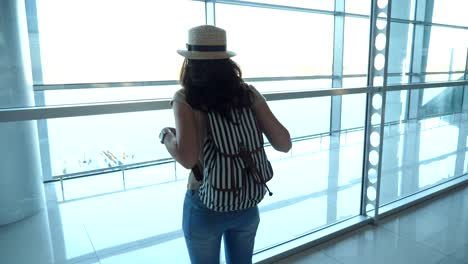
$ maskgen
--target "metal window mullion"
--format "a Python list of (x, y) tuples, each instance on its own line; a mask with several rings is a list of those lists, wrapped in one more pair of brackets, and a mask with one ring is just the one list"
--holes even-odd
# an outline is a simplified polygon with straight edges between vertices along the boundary
[[(413, 24), (412, 38), (411, 41), (412, 41), (411, 46), (411, 52), (409, 64), (409, 84), (413, 83), (413, 79), (414, 71), (413, 69), (414, 65), (414, 56), (415, 46), (416, 28), (416, 24)], [(406, 96), (405, 116), (404, 120), (409, 120), (410, 118), (410, 109), (411, 105), (410, 104), (412, 96), (412, 91), (407, 91)], [(413, 19), (415, 20), (417, 19), (418, 1), (416, 0), (414, 2), (414, 10)]]
[(386, 34), (386, 43), (384, 51), (385, 61), (383, 72), (383, 87), (381, 95), (382, 97), (381, 114), (380, 129), (379, 148), (378, 155), (379, 153), (378, 168), (378, 177), (376, 185), (377, 189), (376, 190), (376, 195), (375, 220), (379, 219), (380, 194), (381, 182), (381, 177), (383, 154), (384, 135), (385, 121), (386, 97), (388, 68), (389, 64), (389, 53), (391, 21), (391, 0), (389, 0), (387, 6), (387, 22), (385, 36)]
[(25, 3), (27, 18), (28, 36), (29, 42), (29, 46), (31, 62), (31, 66), (33, 81), (33, 83), (43, 83), (43, 75), (41, 57), (40, 46), (40, 42), (39, 33), (40, 35), (38, 24), (37, 5), (36, 0), (26, 0)]
[[(420, 73), (426, 72), (423, 61), (424, 52), (427, 52), (427, 46), (424, 50), (425, 45), (424, 36), (426, 33), (424, 24), (415, 24), (414, 26), (413, 33), (412, 54), (410, 67), (411, 71), (410, 80), (410, 84), (415, 83), (421, 83), (421, 78), (424, 78)], [(419, 110), (422, 98), (422, 94), (421, 90), (408, 91), (406, 116), (407, 120), (419, 118)], [(416, 20), (426, 20), (426, 1), (417, 0), (416, 3), (414, 16)], [(426, 58), (427, 61), (427, 55)]]
[(447, 74), (449, 74), (448, 81), (453, 80), (453, 69), (454, 53), (454, 48), (451, 48), (450, 57), (449, 69), (449, 73)]
[[(366, 112), (364, 132), (363, 161), (363, 166), (361, 188), (361, 201), (360, 214), (365, 216), (367, 215), (366, 206), (367, 189), (368, 173), (368, 162), (367, 164), (368, 157), (368, 153), (367, 149), (369, 144), (367, 139), (370, 138), (369, 133), (370, 126), (371, 122), (371, 118), (369, 114), (370, 110), (371, 104), (370, 98), (372, 98), (369, 92), (366, 97)], [(372, 0), (371, 12), (370, 21), (369, 40), (368, 65), (367, 86), (371, 88), (373, 81), (373, 73), (372, 69), (374, 62), (373, 52), (372, 52), (374, 45), (374, 34), (376, 18), (375, 17), (375, 12), (376, 0)]]
[[(330, 192), (327, 196), (327, 222), (332, 222), (337, 220), (337, 209), (335, 205), (338, 195), (338, 182), (340, 167), (340, 155), (339, 148), (340, 144), (342, 101), (342, 96), (340, 95), (330, 96), (331, 103), (330, 116), (330, 127), (329, 158), (328, 171), (329, 171), (327, 188)], [(338, 13), (343, 13), (345, 8), (345, 0), (335, 0), (335, 10), (336, 14), (334, 18), (333, 59), (332, 74), (335, 78), (332, 78), (332, 88), (342, 88), (343, 72), (343, 55), (344, 33), (344, 15), (338, 15)], [(336, 147), (338, 151), (333, 151)]]
[[(422, 27), (422, 38), (421, 43), (422, 45), (421, 50), (424, 52), (421, 54), (420, 67), (420, 73), (427, 72), (428, 55), (429, 49), (430, 37), (432, 29), (432, 24), (433, 26), (432, 20), (434, 5), (434, 0), (424, 0), (423, 7), (419, 14), (422, 16), (425, 23)], [(423, 114), (421, 110), (423, 102), (424, 94), (424, 89), (418, 91), (418, 101), (413, 103), (417, 105), (417, 114), (416, 118), (421, 119)], [(421, 82), (425, 82), (426, 75), (421, 75), (420, 80)]]
[[(387, 5), (383, 7), (378, 7), (377, 0), (373, 0), (372, 5), (370, 26), (371, 28), (369, 54), (368, 77), (368, 84), (370, 91), (367, 96), (365, 133), (364, 148), (365, 153), (363, 163), (363, 179), (362, 183), (361, 212), (362, 215), (368, 215), (368, 210), (374, 212), (373, 218), (376, 222), (378, 217), (380, 189), (380, 185), (382, 162), (385, 115), (386, 94), (388, 63), (388, 59), (391, 18), (391, 0), (388, 1)], [(376, 38), (383, 34), (385, 37), (385, 46), (380, 50), (375, 46)], [(383, 57), (383, 68), (377, 68), (376, 61), (376, 57)], [(369, 177), (369, 170), (375, 170), (376, 175), (376, 179), (373, 183)], [(386, 17), (386, 24), (378, 26), (377, 17)], [(378, 136), (378, 144), (371, 140), (371, 135)], [(374, 104), (374, 100), (377, 100), (380, 95), (381, 105)], [(371, 199), (369, 194), (372, 189), (376, 195)], [(376, 164), (372, 164), (371, 160), (372, 156), (377, 159)]]
[(465, 125), (463, 125), (464, 121), (463, 111), (460, 116), (460, 120), (455, 124), (453, 125), (457, 126), (458, 124), (458, 138), (456, 154), (454, 173), (454, 177), (462, 176), (464, 174), (465, 170), (465, 161), (467, 157), (466, 153), (467, 137), (468, 127)]
[(466, 60), (465, 65), (465, 69), (464, 80), (468, 80), (468, 47), (467, 49)]
[[(334, 36), (333, 63), (332, 74), (335, 78), (332, 78), (332, 88), (341, 88), (343, 80), (343, 67), (344, 25), (344, 15), (335, 15), (334, 20)], [(342, 100), (342, 95), (337, 96), (331, 96), (330, 123), (330, 133), (333, 131), (340, 131), (341, 129)], [(345, 9), (345, 0), (335, 0), (335, 13), (343, 13)]]
[[(462, 112), (468, 111), (468, 85), (465, 85), (463, 89), (464, 89), (463, 93), (462, 102)], [(464, 80), (467, 81), (468, 79), (468, 49), (467, 47), (467, 52), (465, 66)]]
[(207, 25), (211, 25), (215, 26), (216, 24), (216, 15), (215, 10), (216, 0), (209, 0), (205, 1), (205, 22)]
[[(33, 83), (43, 83), (43, 75), (41, 55), (41, 45), (39, 35), (40, 35), (38, 23), (37, 4), (37, 0), (26, 0), (25, 5), (27, 17), (28, 37), (31, 63), (31, 67)], [(39, 141), (39, 148), (41, 160), (42, 180), (50, 180), (52, 177), (52, 169), (50, 153), (49, 140), (48, 125), (47, 120), (38, 120), (36, 124), (37, 128), (37, 133)], [(45, 105), (45, 97), (44, 92), (34, 92), (34, 105), (38, 106)]]

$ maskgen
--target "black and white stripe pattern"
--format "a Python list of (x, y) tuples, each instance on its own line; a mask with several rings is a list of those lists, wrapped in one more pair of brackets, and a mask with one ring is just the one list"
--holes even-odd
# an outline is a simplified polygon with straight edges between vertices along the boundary
[[(203, 203), (209, 208), (213, 210), (223, 212), (239, 210), (249, 208), (258, 204), (263, 198), (265, 194), (265, 183), (271, 179), (273, 175), (273, 170), (264, 150), (263, 145), (263, 137), (251, 108), (242, 108), (240, 109), (232, 109), (229, 114), (231, 118), (225, 118), (220, 113), (210, 112), (208, 114), (209, 129), (208, 130), (208, 136), (203, 146), (204, 159), (203, 182), (200, 188), (200, 196)], [(241, 147), (245, 148), (247, 152), (253, 161), (255, 168), (253, 172), (248, 170), (244, 160), (239, 156)]]

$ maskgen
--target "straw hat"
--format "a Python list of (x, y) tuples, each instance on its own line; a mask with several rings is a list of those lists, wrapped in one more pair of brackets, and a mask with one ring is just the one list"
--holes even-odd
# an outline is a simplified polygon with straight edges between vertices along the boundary
[(190, 29), (188, 33), (188, 37), (187, 50), (177, 50), (178, 53), (184, 57), (190, 59), (197, 60), (220, 59), (224, 59), (232, 57), (236, 55), (234, 52), (226, 50), (226, 32), (222, 29), (214, 26), (208, 25), (205, 25), (196, 27)]

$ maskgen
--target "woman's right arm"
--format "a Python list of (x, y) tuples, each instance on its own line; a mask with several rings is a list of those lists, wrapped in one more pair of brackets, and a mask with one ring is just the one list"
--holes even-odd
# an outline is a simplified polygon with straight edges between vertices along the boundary
[(263, 100), (254, 104), (254, 110), (260, 127), (263, 133), (264, 133), (275, 150), (283, 152), (288, 152), (291, 148), (292, 145), (290, 135), (288, 131), (279, 121), (274, 115), (265, 101)]

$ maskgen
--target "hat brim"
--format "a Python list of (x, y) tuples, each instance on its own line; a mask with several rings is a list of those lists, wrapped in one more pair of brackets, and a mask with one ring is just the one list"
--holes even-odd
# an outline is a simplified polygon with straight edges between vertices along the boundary
[(223, 51), (217, 52), (219, 51), (213, 52), (206, 52), (182, 50), (177, 50), (177, 53), (184, 57), (188, 59), (200, 60), (219, 59), (226, 59), (232, 57), (236, 55), (236, 53), (231, 51)]

